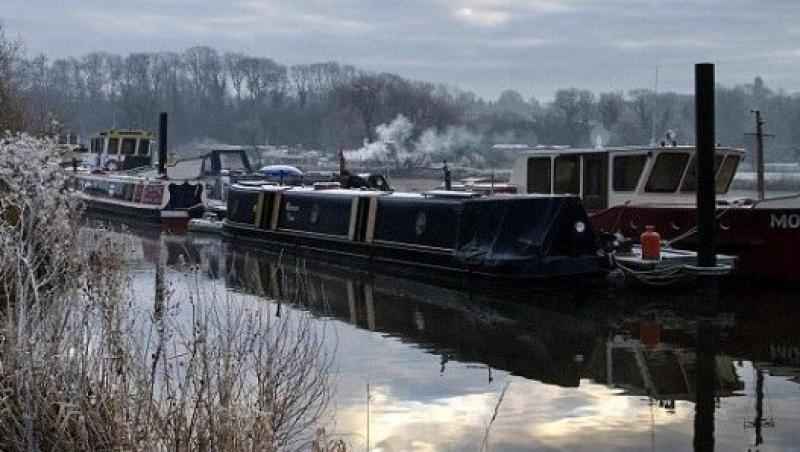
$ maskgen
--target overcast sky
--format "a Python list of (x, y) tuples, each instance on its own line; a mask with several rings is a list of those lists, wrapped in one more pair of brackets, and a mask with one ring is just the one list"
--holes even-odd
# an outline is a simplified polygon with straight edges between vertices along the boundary
[(10, 31), (24, 39), (28, 55), (44, 53), (51, 57), (77, 56), (100, 50), (124, 54), (141, 51), (180, 51), (194, 45), (209, 45), (221, 51), (238, 51), (272, 58), (284, 64), (334, 60), (377, 71), (389, 71), (417, 79), (454, 85), (493, 98), (505, 88), (517, 89), (526, 97), (551, 98), (556, 88), (573, 87), (604, 91), (654, 86), (657, 66), (659, 70), (659, 90), (692, 91), (694, 62), (707, 61), (717, 63), (717, 80), (727, 85), (751, 82), (755, 75), (761, 75), (769, 87), (800, 92), (800, 0), (303, 0), (3, 0), (0, 14)]

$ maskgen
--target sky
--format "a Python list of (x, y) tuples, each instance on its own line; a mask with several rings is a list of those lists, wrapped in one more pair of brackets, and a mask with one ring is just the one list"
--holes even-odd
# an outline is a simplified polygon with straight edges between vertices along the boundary
[(571, 87), (601, 91), (626, 91), (633, 88), (655, 88), (687, 93), (693, 91), (693, 65), (698, 62), (715, 62), (718, 82), (727, 85), (750, 83), (759, 74), (770, 88), (800, 92), (800, 0), (282, 0), (3, 0), (0, 15), (9, 31), (24, 40), (27, 56), (43, 53), (52, 58), (79, 56), (92, 51), (129, 52), (180, 51), (192, 46), (207, 45), (221, 51), (236, 51), (271, 58), (285, 65), (333, 60), (373, 71), (386, 71), (417, 79), (456, 86), (492, 99), (505, 89), (514, 89), (526, 96), (549, 100), (557, 89)]

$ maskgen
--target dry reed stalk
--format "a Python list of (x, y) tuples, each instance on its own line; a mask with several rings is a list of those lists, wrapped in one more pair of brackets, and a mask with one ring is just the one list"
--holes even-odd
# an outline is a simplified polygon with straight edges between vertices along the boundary
[(304, 311), (291, 311), (278, 317), (271, 314), (270, 304), (199, 285), (197, 273), (188, 272), (182, 280), (183, 291), (161, 279), (155, 304), (146, 303), (133, 291), (133, 276), (125, 267), (120, 243), (101, 230), (79, 235), (80, 207), (65, 187), (63, 171), (48, 162), (54, 147), (52, 143), (23, 136), (6, 136), (0, 143), (0, 213), (15, 211), (13, 222), (5, 215), (0, 218), (0, 409), (0, 450), (284, 450), (288, 449), (345, 450), (344, 443), (330, 440), (318, 426), (323, 422), (331, 389), (329, 374), (332, 357), (324, 345), (325, 334)]

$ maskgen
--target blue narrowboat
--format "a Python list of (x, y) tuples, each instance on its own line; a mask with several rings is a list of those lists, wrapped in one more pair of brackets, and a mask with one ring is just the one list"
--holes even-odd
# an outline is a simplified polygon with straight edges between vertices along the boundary
[(335, 262), (361, 266), (370, 270), (422, 274), (436, 279), (460, 276), (475, 280), (516, 283), (555, 277), (596, 274), (601, 271), (601, 260), (598, 256), (595, 235), (578, 198), (571, 196), (504, 196), (482, 197), (473, 193), (437, 191), (422, 194), (398, 193), (364, 190), (319, 190), (269, 185), (234, 185), (228, 190), (227, 206), (228, 210), (223, 229), (229, 239), (272, 250), (333, 257)]

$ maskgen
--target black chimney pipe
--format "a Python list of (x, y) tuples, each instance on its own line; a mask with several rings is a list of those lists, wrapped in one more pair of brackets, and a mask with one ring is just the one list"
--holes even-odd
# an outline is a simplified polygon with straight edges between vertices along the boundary
[(158, 174), (163, 177), (166, 177), (167, 173), (166, 169), (167, 157), (167, 112), (161, 112), (159, 118), (159, 135), (158, 158)]
[(709, 63), (700, 63), (695, 65), (696, 138), (697, 179), (696, 202), (697, 213), (698, 253), (698, 265), (702, 267), (711, 267), (716, 266), (715, 227), (716, 219), (715, 160), (715, 100), (714, 91), (715, 80), (714, 65)]

